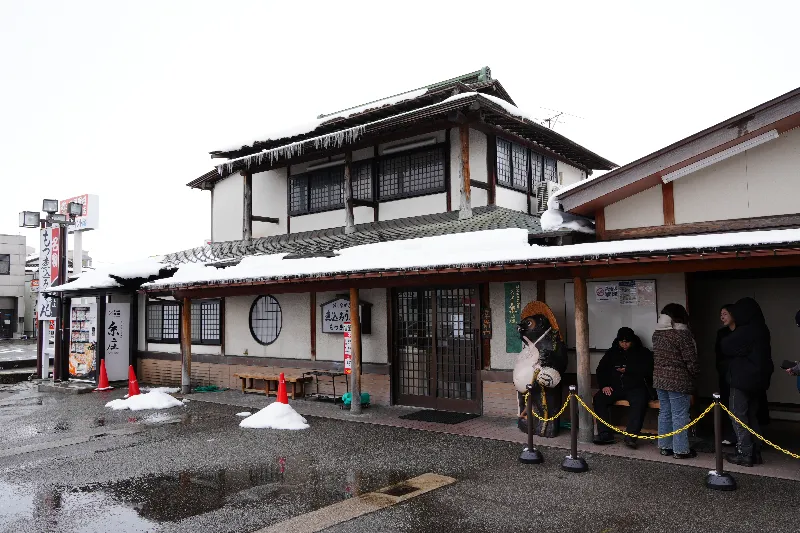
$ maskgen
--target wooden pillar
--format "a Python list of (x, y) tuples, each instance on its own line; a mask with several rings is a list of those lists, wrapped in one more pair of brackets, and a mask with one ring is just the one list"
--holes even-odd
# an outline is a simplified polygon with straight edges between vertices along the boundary
[(472, 217), (471, 202), (470, 179), (469, 154), (469, 128), (468, 124), (462, 124), (459, 126), (460, 140), (460, 157), (461, 163), (459, 172), (460, 174), (460, 185), (461, 195), (459, 210), (459, 219), (464, 219)]
[(544, 302), (546, 303), (546, 280), (537, 280), (536, 284), (537, 290), (536, 297), (537, 301)]
[(606, 240), (605, 218), (604, 207), (599, 207), (595, 212), (595, 231), (597, 240)]
[(345, 234), (351, 234), (355, 232), (353, 205), (353, 191), (351, 170), (352, 164), (352, 151), (347, 151), (345, 155), (344, 176), (344, 188), (345, 210)]
[(496, 135), (489, 133), (491, 134), (487, 134), (487, 175), (489, 188), (487, 201), (489, 205), (496, 205), (496, 180), (497, 161), (496, 148)]
[(182, 394), (187, 394), (191, 392), (191, 341), (192, 337), (191, 324), (191, 300), (188, 298), (183, 298), (181, 308), (181, 328), (180, 335), (181, 357), (182, 364), (181, 373), (181, 390)]
[(243, 240), (247, 241), (252, 240), (252, 174), (246, 171), (242, 171), (243, 181), (243, 224)]
[(361, 335), (359, 304), (359, 292), (357, 288), (350, 288), (350, 315), (352, 342), (352, 362), (351, 385), (350, 390), (352, 394), (350, 413), (355, 415), (361, 414)]
[(673, 188), (673, 181), (662, 185), (662, 195), (663, 209), (664, 225), (675, 225), (674, 201)]
[(316, 361), (316, 331), (317, 333), (316, 292), (310, 292), (310, 332), (311, 354), (311, 359)]
[[(587, 290), (586, 278), (581, 277), (574, 277), (574, 284), (576, 348), (577, 366), (577, 392), (587, 405), (592, 405), (589, 337)], [(579, 435), (582, 442), (591, 442), (593, 438), (593, 418), (585, 409), (579, 409)]]

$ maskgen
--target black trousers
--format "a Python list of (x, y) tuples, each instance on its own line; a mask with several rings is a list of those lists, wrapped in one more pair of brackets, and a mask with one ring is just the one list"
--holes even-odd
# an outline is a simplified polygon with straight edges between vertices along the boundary
[[(734, 415), (747, 425), (755, 432), (760, 434), (761, 431), (758, 414), (762, 392), (749, 392), (731, 387), (730, 392), (729, 408)], [(737, 449), (743, 455), (752, 455), (753, 451), (760, 451), (760, 440), (752, 436), (750, 432), (734, 421), (733, 424), (737, 437)]]
[[(597, 415), (604, 420), (608, 421), (609, 413), (609, 407), (619, 400), (626, 400), (630, 403), (628, 421), (626, 432), (634, 434), (639, 434), (642, 428), (649, 400), (649, 395), (647, 390), (642, 388), (628, 390), (614, 389), (610, 396), (605, 395), (601, 390), (596, 393), (593, 400), (594, 408)], [(601, 423), (598, 422), (598, 434), (609, 433), (612, 431)]]
[[(722, 439), (735, 443), (737, 439), (732, 420), (729, 416), (723, 416), (722, 425), (723, 435)], [(719, 379), (719, 388), (720, 398), (723, 404), (730, 408), (730, 387), (725, 376), (720, 374)]]

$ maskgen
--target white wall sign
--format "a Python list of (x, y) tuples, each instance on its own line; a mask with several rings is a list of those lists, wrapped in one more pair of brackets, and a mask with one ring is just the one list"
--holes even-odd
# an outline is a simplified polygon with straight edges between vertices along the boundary
[[(345, 330), (344, 322), (350, 322), (350, 301), (346, 298), (338, 298), (321, 305), (322, 311), (322, 333), (343, 333)], [(362, 327), (361, 334), (370, 334), (370, 329), (371, 317), (370, 310), (371, 304), (361, 301), (359, 308), (359, 321)]]
[(105, 327), (105, 362), (108, 379), (114, 381), (126, 379), (129, 365), (130, 303), (108, 303), (106, 308)]
[(85, 194), (59, 201), (59, 212), (63, 214), (68, 214), (68, 203), (75, 202), (82, 204), (83, 208), (83, 212), (80, 216), (76, 217), (74, 225), (69, 226), (69, 233), (77, 231), (81, 232), (99, 228), (99, 199), (98, 195)]

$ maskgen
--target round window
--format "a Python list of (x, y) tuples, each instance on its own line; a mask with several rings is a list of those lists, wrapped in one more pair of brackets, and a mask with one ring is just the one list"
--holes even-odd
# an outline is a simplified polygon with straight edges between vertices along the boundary
[(250, 330), (253, 337), (256, 341), (263, 345), (268, 345), (273, 343), (278, 337), (281, 331), (282, 325), (282, 313), (280, 305), (274, 297), (268, 295), (259, 297), (253, 302), (250, 311)]

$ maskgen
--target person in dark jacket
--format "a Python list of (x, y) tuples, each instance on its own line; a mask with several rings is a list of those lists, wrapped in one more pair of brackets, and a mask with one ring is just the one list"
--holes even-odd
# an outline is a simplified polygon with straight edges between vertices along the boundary
[[(762, 393), (768, 389), (774, 368), (771, 353), (771, 344), (770, 333), (759, 305), (754, 299), (748, 297), (737, 301), (733, 308), (733, 318), (736, 323), (736, 329), (721, 341), (722, 354), (728, 361), (727, 377), (730, 388), (729, 406), (733, 414), (754, 431), (760, 434), (760, 426), (757, 414)], [(734, 421), (734, 426), (738, 441), (736, 454), (726, 454), (726, 460), (734, 464), (749, 466), (762, 463), (759, 440), (752, 436), (748, 430)]]
[[(653, 353), (642, 345), (641, 341), (631, 328), (624, 327), (619, 329), (613, 346), (607, 350), (597, 367), (596, 374), (600, 390), (594, 395), (594, 410), (601, 419), (608, 420), (609, 407), (619, 400), (627, 400), (630, 404), (627, 432), (636, 435), (640, 433), (650, 398), (650, 388), (652, 384), (653, 364)], [(609, 429), (599, 423), (596, 443), (611, 443), (615, 440)], [(630, 447), (635, 448), (637, 443), (635, 438), (626, 436), (623, 442)]]
[[(722, 400), (727, 407), (730, 394), (730, 387), (727, 379), (728, 365), (728, 361), (722, 352), (721, 345), (722, 340), (733, 332), (736, 328), (736, 324), (732, 316), (733, 304), (724, 304), (720, 310), (720, 319), (723, 325), (717, 332), (715, 344), (716, 366), (718, 373), (718, 379), (719, 393)], [(732, 445), (736, 443), (736, 435), (730, 418), (725, 416), (723, 420), (723, 445)]]

